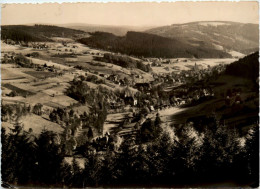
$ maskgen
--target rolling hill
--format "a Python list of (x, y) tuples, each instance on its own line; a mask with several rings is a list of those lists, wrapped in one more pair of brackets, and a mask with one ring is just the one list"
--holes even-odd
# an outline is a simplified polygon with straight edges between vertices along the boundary
[(141, 57), (154, 57), (177, 58), (181, 57), (194, 58), (218, 58), (231, 57), (231, 55), (223, 51), (212, 48), (207, 48), (203, 46), (199, 47), (195, 47), (190, 45), (189, 44), (178, 39), (174, 39), (163, 37), (157, 35), (139, 32), (132, 32), (132, 31), (121, 37), (115, 35), (111, 33), (102, 32), (98, 32), (90, 33), (91, 37), (79, 39), (78, 41), (84, 44), (94, 48), (102, 49), (129, 55)]
[(20, 25), (10, 25), (6, 26), (1, 26), (1, 40), (3, 40), (10, 39), (16, 42), (37, 42), (48, 41), (52, 41), (52, 37), (76, 38), (83, 37), (86, 33), (82, 31), (78, 30), (61, 27), (48, 25), (36, 25), (32, 26)]
[(249, 54), (258, 50), (259, 44), (259, 33), (257, 24), (248, 24), (232, 22), (216, 21), (207, 21), (203, 22), (195, 22), (183, 24), (175, 24), (168, 26), (159, 27), (144, 31), (151, 34), (159, 35), (168, 38), (177, 39), (188, 44), (194, 47), (208, 48), (212, 48), (223, 51), (230, 52), (234, 51), (239, 52), (245, 54)]

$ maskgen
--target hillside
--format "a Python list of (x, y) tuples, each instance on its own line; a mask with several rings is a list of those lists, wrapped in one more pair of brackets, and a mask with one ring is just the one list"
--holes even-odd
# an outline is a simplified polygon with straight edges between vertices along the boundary
[(37, 42), (48, 41), (52, 41), (52, 37), (76, 38), (84, 36), (85, 32), (78, 30), (61, 27), (46, 25), (36, 25), (32, 26), (18, 25), (10, 25), (6, 26), (2, 26), (1, 29), (1, 40), (11, 39), (12, 40), (16, 42)]
[(236, 51), (241, 53), (248, 54), (254, 52), (258, 49), (259, 41), (258, 24), (247, 24), (232, 22), (222, 22), (195, 22), (183, 24), (173, 24), (173, 25), (154, 28), (146, 31), (147, 33), (159, 35), (165, 37), (177, 39), (183, 42), (185, 42), (195, 47), (205, 47), (212, 48), (220, 50), (229, 51)]
[(256, 81), (259, 76), (259, 63), (258, 59), (259, 55), (259, 51), (254, 53), (236, 61), (227, 66), (225, 71), (221, 73), (216, 77), (207, 79), (200, 82), (194, 84), (194, 86), (199, 87), (205, 86), (210, 86), (215, 95), (214, 94), (214, 98), (205, 101), (199, 104), (186, 109), (182, 112), (173, 116), (172, 119), (176, 122), (182, 123), (188, 121), (192, 121), (196, 122), (202, 120), (203, 120), (213, 112), (218, 116), (220, 120), (228, 125), (232, 125), (237, 127), (241, 129), (241, 131), (246, 130), (247, 128), (258, 120), (259, 104), (259, 87)]
[(226, 74), (245, 78), (250, 79), (252, 79), (254, 82), (259, 76), (259, 62), (258, 60), (259, 56), (259, 52), (256, 52), (252, 54), (247, 56), (246, 57), (235, 62), (229, 65), (227, 65), (226, 70)]
[(158, 57), (173, 58), (186, 57), (193, 58), (191, 57), (202, 58), (217, 58), (230, 57), (230, 54), (212, 48), (196, 47), (191, 46), (187, 43), (176, 39), (171, 39), (163, 37), (156, 35), (138, 32), (131, 32), (127, 32), (126, 36), (120, 37), (116, 36), (110, 33), (103, 32), (99, 32), (91, 33), (91, 37), (78, 40), (80, 42), (94, 48), (102, 49), (129, 55), (141, 57)]

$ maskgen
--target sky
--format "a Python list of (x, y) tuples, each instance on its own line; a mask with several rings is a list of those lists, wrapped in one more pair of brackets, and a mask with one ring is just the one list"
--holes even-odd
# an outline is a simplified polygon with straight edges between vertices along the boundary
[(56, 3), (34, 4), (2, 4), (1, 17), (1, 25), (31, 24), (37, 23), (44, 24), (61, 24), (76, 23), (87, 24), (123, 26), (158, 26), (176, 24), (198, 21), (230, 21), (246, 23), (258, 23), (259, 19), (258, 2), (249, 1), (239, 2), (232, 2), (222, 1), (216, 2), (180, 2), (160, 3), (152, 2), (110, 3), (66, 3), (60, 4)]

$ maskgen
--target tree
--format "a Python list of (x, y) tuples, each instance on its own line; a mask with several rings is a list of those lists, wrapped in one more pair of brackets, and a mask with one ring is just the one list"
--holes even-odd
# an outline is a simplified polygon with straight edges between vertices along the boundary
[(87, 134), (88, 139), (91, 140), (93, 139), (93, 132), (91, 127), (90, 127)]
[(38, 146), (37, 154), (38, 164), (38, 178), (40, 183), (45, 184), (56, 184), (61, 183), (61, 178), (60, 173), (61, 169), (61, 165), (63, 158), (62, 152), (59, 145), (57, 145), (54, 141), (55, 134), (53, 132), (49, 131), (42, 131), (42, 132), (36, 142)]
[(247, 172), (250, 178), (254, 183), (258, 185), (259, 183), (259, 127), (260, 126), (256, 125), (250, 130), (248, 139), (247, 140), (245, 145), (246, 147), (246, 158), (248, 162), (248, 172)]
[(157, 113), (156, 116), (155, 123), (154, 123), (156, 127), (159, 127), (161, 123), (161, 121), (159, 113)]
[(42, 115), (42, 109), (43, 105), (39, 103), (37, 103), (33, 108), (33, 113), (37, 115)]
[(2, 178), (4, 182), (8, 182), (12, 183), (23, 184), (36, 181), (37, 177), (35, 177), (37, 168), (36, 163), (37, 162), (36, 157), (36, 146), (32, 143), (35, 141), (29, 141), (27, 134), (23, 133), (20, 126), (17, 123), (12, 130), (11, 128), (11, 133), (7, 136), (4, 129), (2, 132), (2, 157), (1, 168)]
[(229, 178), (233, 173), (233, 164), (236, 157), (241, 151), (239, 146), (239, 142), (237, 133), (239, 133), (234, 129), (229, 128), (226, 126), (220, 124), (216, 119), (215, 122), (211, 127), (208, 127), (204, 133), (203, 143), (200, 150), (201, 156), (199, 161), (197, 161), (197, 170), (200, 176), (205, 178), (212, 179), (218, 176), (218, 178)]
[(87, 159), (85, 163), (85, 169), (83, 171), (83, 175), (84, 179), (83, 181), (85, 186), (93, 186), (97, 187), (99, 184), (101, 179), (102, 173), (101, 174), (102, 166), (102, 162), (99, 157), (93, 154), (90, 154), (87, 158)]

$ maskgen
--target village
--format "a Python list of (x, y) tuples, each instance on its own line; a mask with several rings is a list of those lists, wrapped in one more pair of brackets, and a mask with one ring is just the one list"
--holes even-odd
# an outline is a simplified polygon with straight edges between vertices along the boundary
[(217, 188), (259, 188), (259, 25), (258, 4), (254, 2), (175, 2), (87, 3), (15, 3), (7, 2), (2, 5), (1, 19), (1, 134), (1, 188)]
[[(8, 128), (12, 124), (20, 124), (25, 131), (40, 134), (41, 129), (53, 130), (57, 132), (57, 141), (60, 141), (60, 135), (66, 135), (67, 156), (84, 152), (78, 152), (80, 146), (87, 141), (92, 144), (88, 147), (90, 151), (101, 152), (107, 148), (118, 148), (124, 137), (129, 136), (136, 137), (142, 126), (148, 119), (165, 116), (160, 114), (168, 109), (178, 111), (203, 99), (215, 98), (213, 90), (208, 86), (191, 89), (194, 83), (213, 77), (225, 69), (225, 65), (233, 60), (223, 60), (223, 63), (207, 64), (202, 60), (174, 59), (138, 59), (119, 54), (111, 53), (111, 57), (128, 61), (137, 61), (149, 67), (153, 71), (147, 72), (133, 67), (129, 68), (102, 61), (108, 52), (92, 49), (67, 39), (60, 39), (55, 43), (43, 43), (16, 44), (12, 41), (2, 42), (2, 107), (7, 110), (2, 112), (2, 125)], [(71, 94), (67, 93), (70, 84), (82, 86), (86, 84), (87, 88), (73, 88)], [(41, 124), (36, 126), (31, 126), (32, 122)], [(81, 100), (83, 94), (88, 96)], [(85, 89), (90, 91), (80, 91)]]

